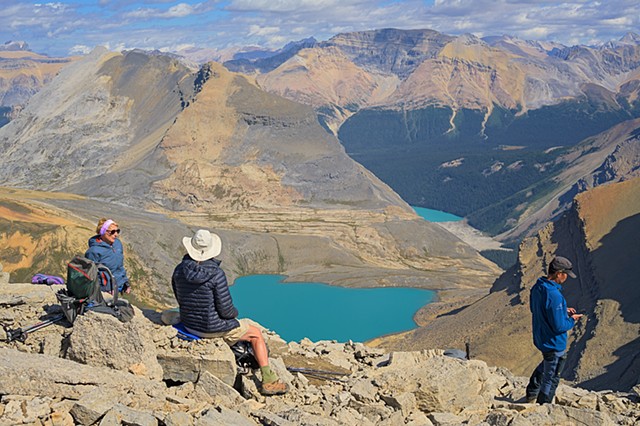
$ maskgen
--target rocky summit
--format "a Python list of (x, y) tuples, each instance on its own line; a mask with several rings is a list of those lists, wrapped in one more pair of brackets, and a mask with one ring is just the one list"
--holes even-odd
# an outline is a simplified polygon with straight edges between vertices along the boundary
[[(329, 341), (312, 342), (308, 340), (286, 344), (273, 331), (263, 330), (270, 349), (270, 363), (281, 379), (289, 384), (291, 390), (283, 396), (265, 397), (258, 392), (259, 372), (237, 368), (232, 350), (218, 338), (190, 342), (179, 339), (174, 328), (160, 324), (160, 312), (137, 309), (131, 322), (122, 323), (110, 315), (90, 312), (78, 317), (72, 326), (62, 320), (27, 334), (24, 341), (0, 342), (0, 424), (65, 425), (280, 425), (386, 425), (441, 426), (465, 424), (474, 425), (634, 425), (640, 420), (639, 388), (631, 392), (589, 391), (564, 383), (559, 386), (556, 403), (542, 406), (522, 402), (527, 378), (515, 376), (505, 369), (487, 366), (483, 361), (467, 360), (451, 351), (437, 350), (388, 352), (352, 342), (341, 344)], [(0, 278), (0, 317), (6, 330), (36, 324), (43, 316), (54, 317), (61, 315), (55, 296), (56, 286), (8, 283), (8, 276), (4, 273)]]

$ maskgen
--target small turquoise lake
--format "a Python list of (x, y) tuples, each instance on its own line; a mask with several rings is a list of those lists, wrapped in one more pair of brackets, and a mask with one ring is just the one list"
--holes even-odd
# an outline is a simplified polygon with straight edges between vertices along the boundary
[(424, 219), (430, 222), (448, 222), (459, 221), (463, 219), (463, 218), (447, 212), (425, 208), (413, 206), (412, 207), (416, 212), (419, 215)]
[[(238, 309), (240, 318), (250, 318), (276, 332), (287, 341), (299, 341), (306, 336), (313, 341), (324, 340), (335, 340), (340, 342), (353, 341), (363, 342), (383, 335), (410, 330), (416, 327), (413, 317), (417, 310), (431, 302), (436, 294), (432, 291), (410, 288), (345, 288), (319, 283), (282, 283), (283, 276), (275, 275), (254, 275), (238, 278), (230, 288), (234, 303)], [(429, 222), (446, 222), (463, 220), (459, 216), (436, 210), (413, 206), (415, 212)]]
[(239, 318), (249, 318), (276, 332), (286, 341), (299, 341), (306, 336), (313, 341), (322, 340), (335, 340), (340, 342), (355, 341), (362, 342), (387, 334), (409, 330), (416, 327), (413, 317), (417, 310), (431, 301), (435, 295), (433, 291), (409, 288), (346, 288), (317, 283), (282, 283), (283, 276), (275, 275), (255, 275), (238, 278), (230, 288), (234, 303), (239, 311)]

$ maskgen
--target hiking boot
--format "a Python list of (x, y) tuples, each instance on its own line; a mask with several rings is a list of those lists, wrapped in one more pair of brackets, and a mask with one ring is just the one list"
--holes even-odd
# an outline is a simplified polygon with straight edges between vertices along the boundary
[(532, 404), (536, 402), (537, 396), (528, 396), (526, 397), (524, 402), (528, 404)]
[(287, 393), (289, 389), (288, 385), (280, 380), (269, 383), (263, 383), (260, 389), (260, 393), (266, 396), (277, 395), (281, 395)]

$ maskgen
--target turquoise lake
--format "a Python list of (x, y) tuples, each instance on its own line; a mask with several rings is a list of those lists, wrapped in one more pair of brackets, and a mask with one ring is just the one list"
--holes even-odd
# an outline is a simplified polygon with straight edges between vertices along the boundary
[[(285, 277), (275, 275), (253, 275), (236, 279), (234, 285), (230, 287), (234, 303), (238, 309), (240, 318), (247, 317), (278, 333), (286, 341), (299, 341), (306, 336), (313, 341), (321, 340), (354, 341), (363, 342), (383, 335), (405, 331), (416, 327), (413, 317), (419, 308), (431, 302), (435, 294), (433, 291), (410, 288), (343, 288), (320, 283), (284, 283), (280, 281)], [(419, 207), (413, 207), (417, 214), (430, 222), (445, 222), (463, 220), (458, 216), (445, 212)]]
[(416, 212), (416, 213), (426, 220), (430, 222), (446, 222), (459, 221), (463, 219), (463, 218), (447, 212), (425, 208), (413, 206), (412, 207)]
[(416, 327), (413, 317), (419, 308), (427, 304), (433, 299), (435, 292), (427, 290), (407, 288), (345, 288), (316, 283), (281, 283), (284, 277), (276, 275), (255, 275), (238, 278), (230, 288), (234, 303), (239, 311), (239, 318), (249, 318), (276, 332), (286, 341), (299, 341), (306, 336), (313, 341), (322, 340), (335, 340), (340, 342), (355, 341), (361, 342), (387, 334), (409, 330)]

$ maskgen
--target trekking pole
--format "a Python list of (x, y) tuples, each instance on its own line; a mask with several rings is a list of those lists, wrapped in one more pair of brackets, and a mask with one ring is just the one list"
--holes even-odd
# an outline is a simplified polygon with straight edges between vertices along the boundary
[(313, 378), (330, 381), (337, 382), (345, 382), (345, 380), (339, 377), (348, 375), (351, 373), (344, 373), (313, 369), (305, 368), (287, 367), (287, 371), (295, 373), (300, 373), (306, 376)]
[(348, 375), (351, 373), (341, 372), (335, 372), (323, 370), (319, 370), (307, 368), (287, 367), (287, 370), (291, 372), (312, 373), (321, 374), (336, 375), (343, 376)]
[(24, 343), (30, 333), (38, 330), (48, 326), (64, 318), (64, 314), (59, 314), (59, 315), (36, 324), (27, 327), (14, 329), (10, 329), (4, 326), (3, 327), (6, 334), (6, 342), (8, 343), (16, 340)]
[(470, 346), (470, 339), (468, 336), (465, 341), (465, 345), (466, 359), (469, 360), (471, 359)]

